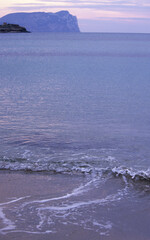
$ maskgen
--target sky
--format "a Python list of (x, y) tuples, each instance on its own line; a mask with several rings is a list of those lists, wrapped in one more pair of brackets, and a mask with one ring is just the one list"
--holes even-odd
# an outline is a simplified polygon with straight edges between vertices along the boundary
[(150, 33), (150, 0), (0, 0), (0, 17), (1, 17), (9, 13), (18, 12), (38, 12), (42, 11), (47, 12), (55, 12), (63, 10), (68, 10), (72, 14), (77, 16), (80, 29), (83, 32), (117, 32)]

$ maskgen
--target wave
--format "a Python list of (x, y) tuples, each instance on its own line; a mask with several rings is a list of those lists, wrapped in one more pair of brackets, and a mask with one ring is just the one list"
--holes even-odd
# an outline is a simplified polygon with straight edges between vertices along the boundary
[(50, 156), (43, 156), (45, 155), (37, 156), (32, 154), (28, 152), (28, 154), (24, 154), (24, 152), (21, 157), (16, 158), (16, 157), (11, 158), (9, 157), (5, 157), (5, 156), (0, 158), (0, 170), (22, 171), (27, 172), (46, 172), (55, 173), (82, 174), (98, 174), (100, 173), (102, 168), (105, 168), (109, 166), (113, 166), (114, 161), (115, 163), (115, 158), (110, 156), (100, 157), (99, 156), (99, 155), (88, 153), (81, 152), (77, 154), (68, 152), (61, 155), (58, 154)]
[(125, 177), (129, 179), (131, 179), (137, 181), (141, 180), (150, 181), (150, 169), (144, 170), (135, 170), (132, 168), (128, 168), (120, 166), (121, 167), (115, 167), (112, 169), (112, 173), (116, 176), (118, 177), (122, 176), (120, 177)]
[(134, 168), (122, 166), (115, 166), (115, 160), (113, 157), (109, 156), (101, 161), (97, 159), (96, 158), (92, 160), (87, 158), (86, 161), (81, 159), (78, 159), (78, 161), (74, 159), (69, 160), (49, 161), (43, 161), (31, 162), (24, 158), (11, 158), (13, 159), (5, 158), (1, 158), (0, 161), (0, 170), (18, 171), (22, 171), (26, 173), (39, 172), (43, 173), (58, 174), (68, 174), (91, 175), (103, 177), (110, 176), (121, 177), (126, 181), (130, 179), (130, 180), (135, 181), (145, 181), (149, 182), (150, 180), (150, 168), (143, 170), (142, 168), (141, 170)]
[(1, 49), (0, 54), (0, 56), (4, 57), (10, 56), (8, 57), (21, 56), (44, 57), (48, 57), (50, 56), (55, 57), (53, 56), (62, 57), (68, 57), (72, 56), (76, 57), (80, 56), (84, 56), (103, 57), (121, 57), (136, 58), (134, 57), (143, 58), (148, 58), (150, 57), (150, 53), (148, 52), (127, 52), (123, 52), (105, 51), (86, 51), (88, 50), (82, 51), (76, 51), (78, 50), (73, 51), (69, 50), (71, 51), (39, 51), (39, 49), (38, 49), (35, 51), (13, 51), (10, 52), (5, 49), (2, 51)]

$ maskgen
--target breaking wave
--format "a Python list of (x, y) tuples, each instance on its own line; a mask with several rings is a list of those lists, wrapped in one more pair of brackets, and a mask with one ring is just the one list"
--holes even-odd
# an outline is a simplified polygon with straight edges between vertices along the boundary
[(141, 170), (134, 168), (122, 166), (117, 166), (118, 163), (114, 157), (110, 156), (100, 159), (96, 156), (91, 157), (90, 155), (73, 154), (70, 158), (62, 159), (55, 158), (49, 159), (39, 159), (36, 161), (31, 161), (31, 159), (25, 158), (11, 158), (1, 157), (0, 162), (0, 170), (21, 171), (28, 173), (37, 172), (46, 172), (52, 174), (78, 174), (104, 176), (112, 176), (126, 178), (127, 180), (140, 181), (145, 181), (150, 182), (150, 168), (146, 169), (141, 169)]
[(112, 169), (112, 173), (116, 176), (118, 177), (119, 176), (128, 178), (136, 181), (141, 180), (150, 181), (150, 169), (144, 170), (146, 171), (142, 170), (134, 170), (133, 168), (119, 167), (115, 167)]

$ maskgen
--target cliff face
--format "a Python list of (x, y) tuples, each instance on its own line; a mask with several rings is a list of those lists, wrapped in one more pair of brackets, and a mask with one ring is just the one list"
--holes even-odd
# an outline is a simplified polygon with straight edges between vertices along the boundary
[(14, 24), (18, 24), (23, 26), (32, 32), (80, 32), (77, 19), (76, 17), (71, 15), (68, 11), (59, 11), (61, 12), (51, 13), (40, 12), (26, 13), (14, 13), (3, 16), (5, 17), (0, 18), (0, 25), (4, 22), (8, 22)]
[(22, 27), (17, 24), (9, 24), (5, 23), (2, 25), (0, 25), (0, 33), (6, 33), (13, 32), (11, 33), (15, 32), (13, 33), (22, 32), (26, 33), (29, 32), (25, 29), (27, 28)]

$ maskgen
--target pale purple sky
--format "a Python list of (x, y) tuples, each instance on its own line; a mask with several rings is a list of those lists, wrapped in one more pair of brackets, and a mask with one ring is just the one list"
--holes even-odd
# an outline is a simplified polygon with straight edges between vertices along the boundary
[(55, 12), (62, 10), (68, 10), (72, 14), (78, 17), (79, 24), (81, 31), (88, 32), (141, 32), (150, 33), (150, 0), (21, 0), (0, 0), (0, 17), (13, 12), (32, 12), (36, 11)]

